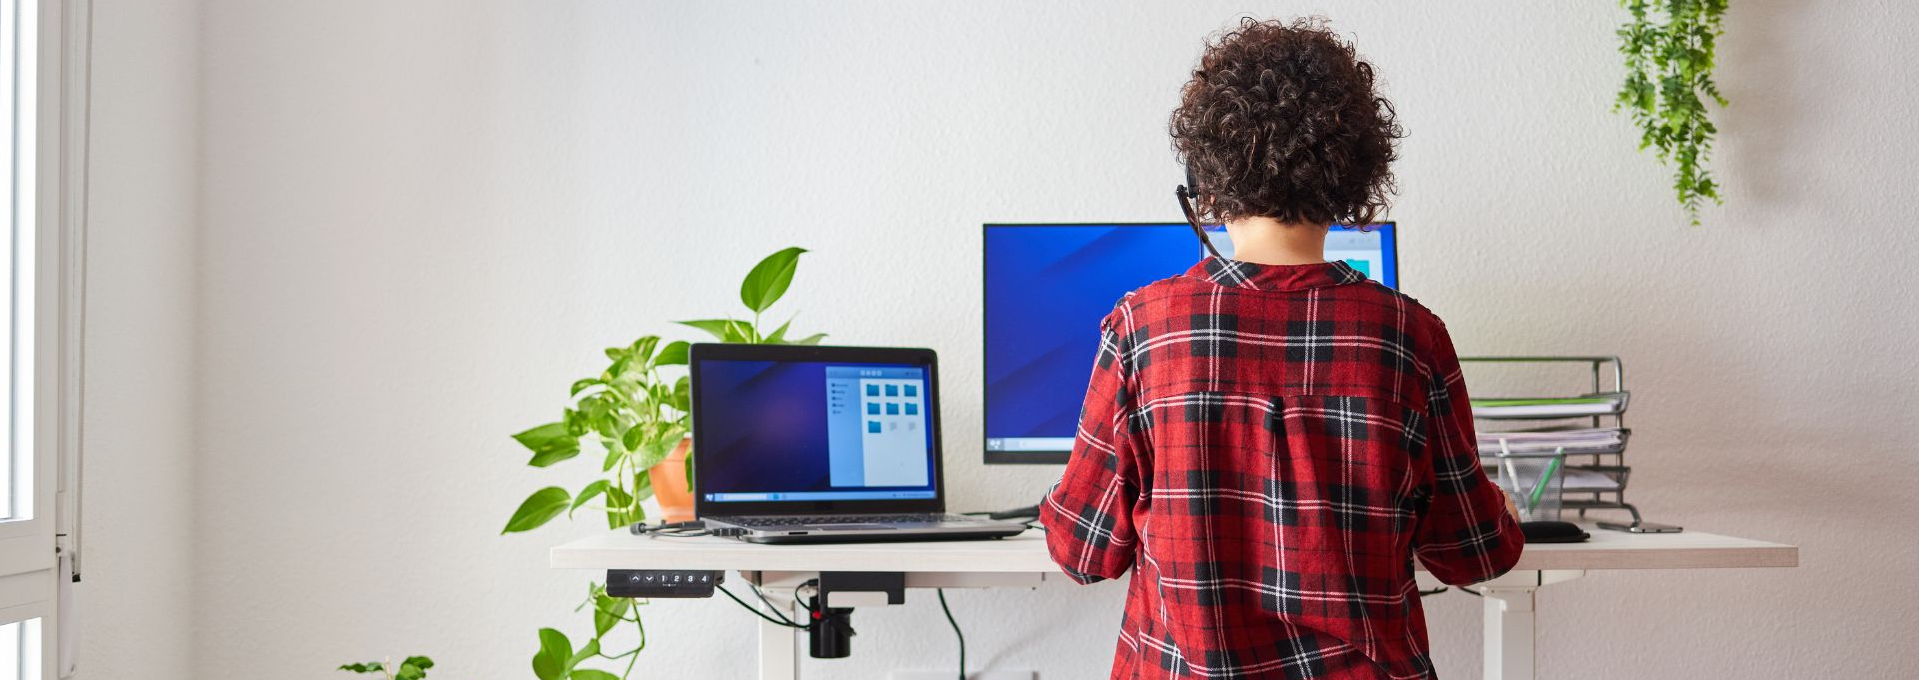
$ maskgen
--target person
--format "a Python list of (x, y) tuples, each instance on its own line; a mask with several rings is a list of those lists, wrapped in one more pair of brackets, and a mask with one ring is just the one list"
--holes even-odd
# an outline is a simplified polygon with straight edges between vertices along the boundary
[(1324, 261), (1323, 244), (1333, 224), (1369, 224), (1386, 205), (1399, 129), (1391, 104), (1377, 93), (1374, 70), (1320, 20), (1246, 21), (1210, 40), (1170, 122), (1174, 147), (1187, 169), (1198, 219), (1224, 223), (1236, 258), (1206, 257), (1182, 275), (1152, 283), (1123, 297), (1101, 324), (1101, 340), (1072, 452), (1062, 478), (1040, 505), (1050, 556), (1068, 576), (1084, 584), (1132, 573), (1111, 678), (1434, 678), (1414, 572), (1415, 555), (1438, 580), (1459, 586), (1496, 577), (1515, 565), (1524, 544), (1511, 503), (1478, 464), (1472, 415), (1457, 358), (1444, 323), (1416, 301), (1370, 281), (1346, 263)]

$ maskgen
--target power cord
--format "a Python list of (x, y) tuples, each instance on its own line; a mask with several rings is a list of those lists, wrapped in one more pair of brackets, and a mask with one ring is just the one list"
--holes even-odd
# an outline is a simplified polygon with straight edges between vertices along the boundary
[(939, 603), (945, 616), (957, 636), (959, 648), (959, 680), (966, 680), (966, 648), (964, 635), (951, 610), (945, 597), (943, 589), (936, 589)]
[(778, 618), (770, 616), (744, 601), (722, 585), (717, 585), (717, 589), (735, 602), (755, 615), (768, 622), (787, 627), (806, 630), (807, 626), (798, 624), (783, 616), (778, 614), (777, 608), (769, 607)]
[(736, 537), (745, 533), (744, 529), (733, 527), (707, 528), (703, 521), (695, 520), (691, 521), (666, 523), (652, 525), (636, 522), (629, 530), (636, 535), (645, 535), (651, 538), (685, 538), (709, 536), (722, 537)]

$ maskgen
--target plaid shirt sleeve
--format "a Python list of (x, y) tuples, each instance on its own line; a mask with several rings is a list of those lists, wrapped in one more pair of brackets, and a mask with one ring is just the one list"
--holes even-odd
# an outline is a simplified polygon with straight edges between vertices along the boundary
[(1430, 506), (1420, 517), (1415, 536), (1416, 554), (1432, 574), (1448, 585), (1464, 585), (1494, 578), (1513, 568), (1523, 550), (1524, 540), (1518, 524), (1505, 509), (1504, 494), (1488, 480), (1479, 463), (1473, 418), (1460, 364), (1444, 324), (1433, 320), (1432, 372), (1428, 396), (1432, 441), (1432, 472)]
[(1139, 469), (1135, 459), (1138, 450), (1126, 422), (1132, 409), (1121, 346), (1122, 307), (1103, 322), (1100, 347), (1082, 408), (1076, 439), (1063, 476), (1041, 504), (1040, 519), (1045, 528), (1050, 556), (1068, 576), (1083, 584), (1119, 577), (1134, 565), (1136, 538), (1133, 508), (1140, 496)]

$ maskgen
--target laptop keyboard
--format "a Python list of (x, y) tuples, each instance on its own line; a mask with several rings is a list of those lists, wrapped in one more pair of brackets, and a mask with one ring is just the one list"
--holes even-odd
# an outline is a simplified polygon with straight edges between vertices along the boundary
[(737, 525), (755, 528), (833, 524), (906, 523), (967, 522), (978, 521), (978, 517), (938, 513), (911, 513), (907, 514), (859, 515), (797, 516), (770, 516), (726, 517), (725, 520)]

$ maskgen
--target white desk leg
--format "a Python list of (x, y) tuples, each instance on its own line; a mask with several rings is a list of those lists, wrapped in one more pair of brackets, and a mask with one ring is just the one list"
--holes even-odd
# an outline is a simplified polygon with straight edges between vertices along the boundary
[(1484, 679), (1489, 680), (1535, 680), (1534, 638), (1536, 586), (1522, 587), (1488, 587), (1481, 589), (1484, 598), (1483, 651)]
[(1535, 594), (1540, 587), (1582, 577), (1586, 572), (1578, 570), (1553, 570), (1549, 571), (1516, 571), (1471, 587), (1483, 596), (1483, 677), (1487, 680), (1533, 680), (1536, 676), (1535, 638)]
[[(801, 649), (796, 630), (776, 623), (760, 620), (759, 625), (759, 635), (758, 680), (798, 680)], [(774, 612), (797, 621), (794, 591), (790, 588), (769, 588), (762, 591), (772, 606), (762, 606), (762, 610), (770, 614)]]

